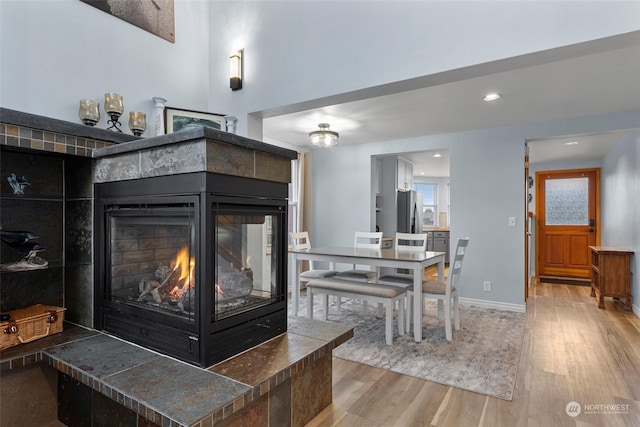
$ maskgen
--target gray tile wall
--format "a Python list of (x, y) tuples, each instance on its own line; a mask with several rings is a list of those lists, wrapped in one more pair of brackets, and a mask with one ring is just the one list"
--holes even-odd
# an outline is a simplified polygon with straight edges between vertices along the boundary
[[(93, 327), (93, 252), (92, 219), (93, 211), (92, 154), (93, 150), (107, 146), (111, 143), (8, 124), (0, 122), (0, 226), (6, 231), (30, 231), (40, 236), (35, 240), (46, 248), (38, 254), (49, 262), (47, 269), (16, 272), (0, 272), (0, 310), (4, 312), (38, 303), (66, 307), (65, 319), (89, 327)], [(0, 263), (8, 263), (16, 261), (22, 257), (21, 252), (2, 241), (0, 248)], [(6, 179), (13, 173), (20, 177), (24, 176), (28, 182), (22, 195), (16, 195)]]

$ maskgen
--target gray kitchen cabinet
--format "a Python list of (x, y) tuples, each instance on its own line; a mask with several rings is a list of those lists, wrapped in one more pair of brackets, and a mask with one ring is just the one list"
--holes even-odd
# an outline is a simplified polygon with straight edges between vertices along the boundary
[(446, 252), (445, 259), (445, 263), (449, 263), (449, 246), (449, 231), (427, 231), (428, 238), (427, 247), (427, 251)]

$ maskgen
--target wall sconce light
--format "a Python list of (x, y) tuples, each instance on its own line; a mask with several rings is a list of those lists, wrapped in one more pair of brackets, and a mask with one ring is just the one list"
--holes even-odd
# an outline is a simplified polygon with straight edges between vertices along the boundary
[(243, 69), (242, 59), (243, 49), (231, 52), (230, 57), (230, 88), (233, 90), (237, 90), (242, 89), (242, 67)]

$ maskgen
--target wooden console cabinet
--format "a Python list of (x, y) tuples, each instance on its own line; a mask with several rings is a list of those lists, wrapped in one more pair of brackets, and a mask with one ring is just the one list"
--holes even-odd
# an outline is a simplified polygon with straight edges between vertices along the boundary
[(591, 296), (595, 298), (597, 290), (599, 297), (598, 307), (604, 310), (604, 297), (624, 298), (625, 302), (625, 310), (631, 311), (631, 276), (630, 265), (631, 257), (634, 252), (630, 250), (611, 247), (595, 246), (589, 246), (591, 254)]

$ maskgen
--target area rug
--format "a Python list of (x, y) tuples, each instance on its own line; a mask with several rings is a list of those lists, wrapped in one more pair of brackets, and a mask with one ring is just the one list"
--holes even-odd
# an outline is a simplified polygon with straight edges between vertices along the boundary
[[(413, 333), (398, 337), (397, 322), (394, 318), (394, 341), (392, 346), (385, 345), (384, 326), (384, 316), (378, 317), (377, 308), (369, 304), (368, 310), (364, 311), (362, 302), (345, 300), (339, 312), (335, 305), (330, 305), (328, 321), (354, 326), (354, 337), (336, 348), (332, 353), (336, 357), (395, 372), (507, 400), (512, 400), (523, 340), (525, 314), (478, 307), (471, 305), (460, 305), (461, 331), (453, 330), (453, 340), (449, 343), (445, 338), (444, 323), (437, 320), (437, 301), (427, 301), (423, 324), (423, 341), (417, 344), (413, 339)], [(314, 318), (319, 319), (321, 312), (320, 298), (314, 298)], [(306, 295), (301, 295), (301, 315), (306, 314)]]

